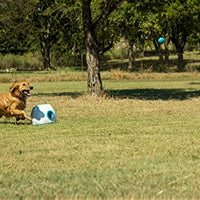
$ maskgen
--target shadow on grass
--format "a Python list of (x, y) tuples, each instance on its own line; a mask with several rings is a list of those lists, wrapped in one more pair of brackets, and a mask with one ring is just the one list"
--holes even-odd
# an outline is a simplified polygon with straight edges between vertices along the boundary
[[(131, 89), (111, 90), (105, 90), (105, 93), (109, 96), (114, 98), (118, 98), (122, 99), (126, 98), (133, 99), (154, 100), (160, 100), (158, 99), (164, 100), (168, 100), (172, 99), (179, 100), (184, 100), (196, 97), (200, 97), (200, 90), (195, 90), (175, 89), (157, 89), (151, 88), (147, 89), (143, 88), (145, 89)], [(33, 95), (33, 96), (42, 97), (51, 97), (68, 96), (72, 98), (78, 98), (78, 97), (83, 95), (85, 93), (83, 92), (61, 92), (59, 93), (38, 93)]]
[(19, 122), (8, 121), (4, 120), (6, 121), (0, 121), (0, 124), (4, 124), (4, 125), (8, 124), (13, 125), (31, 125), (31, 123), (19, 121)]
[(40, 96), (48, 97), (63, 96), (68, 96), (74, 98), (76, 98), (84, 94), (84, 92), (61, 92), (55, 93), (56, 92), (52, 93), (41, 93), (33, 94), (33, 96), (35, 96), (42, 97)]
[(192, 90), (188, 91), (183, 89), (153, 89), (149, 88), (151, 89), (132, 89), (114, 90), (106, 90), (106, 94), (114, 98), (125, 98), (134, 99), (153, 100), (160, 100), (158, 99), (164, 100), (168, 100), (172, 99), (179, 100), (185, 100), (190, 98), (199, 97), (200, 95), (200, 90), (195, 90), (197, 91)]
[[(141, 60), (135, 60), (133, 64), (134, 65), (134, 69), (130, 71), (142, 71), (140, 70), (148, 71), (148, 70), (156, 72), (168, 72), (171, 68), (174, 72), (175, 69), (173, 68), (177, 65), (178, 61), (177, 59), (170, 59), (167, 65), (165, 63), (161, 63), (159, 60), (155, 59), (145, 59)], [(107, 62), (103, 63), (101, 71), (106, 71), (114, 69), (119, 69), (125, 71), (128, 69), (128, 61), (121, 61), (121, 63), (120, 60), (118, 62), (114, 61)], [(198, 67), (197, 67), (200, 61), (200, 60), (198, 60), (184, 59), (185, 64), (191, 65), (192, 63), (195, 67), (195, 63), (197, 65), (196, 68), (199, 72), (200, 70), (200, 68)]]
[(200, 82), (190, 82), (190, 85), (200, 85)]

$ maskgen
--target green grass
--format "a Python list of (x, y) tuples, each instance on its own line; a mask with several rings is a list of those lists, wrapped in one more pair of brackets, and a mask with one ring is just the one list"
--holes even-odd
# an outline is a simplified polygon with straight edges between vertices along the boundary
[[(0, 198), (48, 198), (97, 199), (101, 198), (118, 199), (200, 199), (200, 144), (199, 139), (200, 135), (200, 83), (197, 77), (190, 78), (161, 80), (157, 79), (128, 81), (124, 80), (114, 81), (108, 80), (103, 82), (105, 90), (112, 98), (95, 99), (82, 94), (86, 93), (86, 81), (54, 82), (33, 82), (34, 89), (33, 94), (28, 100), (27, 110), (29, 114), (33, 106), (43, 103), (49, 103), (55, 108), (57, 115), (57, 121), (54, 125), (34, 126), (25, 121), (15, 125), (14, 119), (0, 119)], [(0, 92), (6, 92), (10, 84), (2, 82)]]

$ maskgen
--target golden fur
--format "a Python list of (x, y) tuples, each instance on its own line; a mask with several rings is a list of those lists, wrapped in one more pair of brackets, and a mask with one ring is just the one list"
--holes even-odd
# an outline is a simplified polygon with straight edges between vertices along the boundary
[(34, 89), (33, 88), (27, 81), (22, 81), (17, 83), (16, 83), (11, 86), (8, 94), (0, 94), (0, 119), (2, 116), (9, 117), (15, 117), (17, 121), (21, 119), (21, 120), (28, 119), (30, 120), (30, 118), (26, 113), (24, 110), (26, 107), (26, 100), (29, 95), (30, 97), (30, 90)]

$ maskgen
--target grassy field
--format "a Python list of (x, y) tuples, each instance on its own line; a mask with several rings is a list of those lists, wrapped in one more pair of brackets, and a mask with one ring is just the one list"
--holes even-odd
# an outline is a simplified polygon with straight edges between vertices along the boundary
[[(109, 98), (96, 99), (83, 95), (86, 91), (86, 81), (33, 82), (34, 89), (32, 95), (28, 100), (27, 112), (30, 113), (33, 106), (43, 103), (49, 103), (56, 109), (57, 121), (54, 125), (34, 126), (25, 121), (15, 125), (14, 119), (0, 119), (0, 198), (15, 198), (19, 199), (32, 198), (53, 198), (62, 199), (66, 198), (79, 199), (178, 199), (200, 199), (200, 89), (200, 83), (198, 75), (165, 77), (150, 78), (145, 76), (134, 80), (104, 80), (103, 84)], [(0, 92), (6, 92), (11, 83), (1, 83)]]

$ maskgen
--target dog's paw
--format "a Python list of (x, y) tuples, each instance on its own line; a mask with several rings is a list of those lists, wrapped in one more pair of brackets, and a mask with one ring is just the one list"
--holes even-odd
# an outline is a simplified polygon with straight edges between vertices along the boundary
[(31, 117), (30, 116), (26, 116), (26, 119), (30, 121), (31, 121)]

